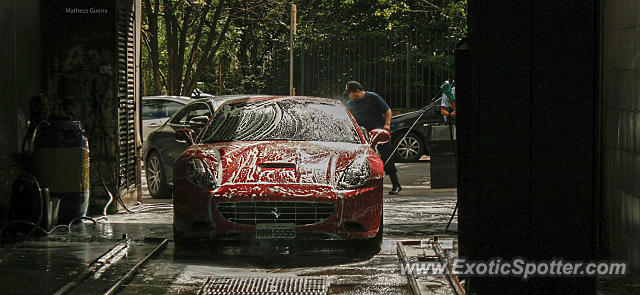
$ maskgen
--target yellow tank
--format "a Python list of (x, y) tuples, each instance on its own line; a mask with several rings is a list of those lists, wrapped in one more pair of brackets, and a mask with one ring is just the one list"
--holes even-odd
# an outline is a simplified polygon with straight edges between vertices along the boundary
[(34, 174), (42, 185), (49, 187), (51, 198), (60, 198), (60, 205), (58, 218), (59, 224), (65, 224), (78, 217), (86, 216), (89, 201), (90, 183), (89, 144), (81, 125), (79, 121), (63, 120), (40, 123), (35, 132), (33, 155)]

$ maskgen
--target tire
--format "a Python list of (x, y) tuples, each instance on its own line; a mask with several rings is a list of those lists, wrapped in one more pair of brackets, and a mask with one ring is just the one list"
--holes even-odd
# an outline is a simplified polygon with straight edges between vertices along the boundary
[(359, 255), (366, 257), (373, 256), (380, 252), (384, 234), (383, 214), (381, 214), (380, 219), (380, 224), (379, 229), (376, 235), (372, 238), (361, 241), (355, 242), (357, 243), (353, 249)]
[(425, 151), (424, 143), (421, 137), (414, 132), (409, 133), (403, 138), (399, 136), (396, 141), (398, 147), (394, 155), (397, 162), (416, 162), (421, 158)]
[(148, 189), (153, 199), (154, 198), (165, 198), (169, 197), (169, 189), (168, 185), (166, 181), (164, 168), (158, 152), (154, 151), (149, 154), (145, 163), (147, 183)]

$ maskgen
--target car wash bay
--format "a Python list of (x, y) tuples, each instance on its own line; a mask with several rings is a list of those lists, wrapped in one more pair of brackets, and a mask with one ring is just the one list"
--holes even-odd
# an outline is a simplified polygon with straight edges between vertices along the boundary
[[(561, 6), (541, 1), (523, 1), (505, 6), (503, 1), (470, 1), (470, 68), (466, 86), (464, 72), (457, 71), (458, 93), (468, 93), (469, 104), (459, 103), (458, 140), (468, 139), (460, 156), (467, 159), (458, 192), (461, 202), (459, 234), (461, 252), (473, 258), (526, 256), (537, 260), (560, 256), (581, 260), (624, 260), (637, 275), (639, 267), (638, 240), (638, 152), (637, 42), (633, 41), (638, 25), (637, 10), (628, 8), (634, 1), (610, 0), (597, 2), (569, 1)], [(388, 235), (381, 253), (363, 260), (353, 255), (330, 255), (331, 259), (347, 257), (350, 261), (335, 261), (338, 266), (312, 265), (282, 265), (283, 261), (247, 261), (242, 253), (221, 258), (206, 249), (175, 255), (170, 241), (171, 218), (167, 204), (135, 206), (144, 193), (140, 169), (133, 160), (140, 147), (135, 133), (136, 73), (133, 13), (139, 1), (117, 1), (109, 10), (122, 12), (78, 26), (46, 26), (59, 22), (49, 1), (11, 1), (0, 3), (2, 34), (10, 45), (0, 48), (5, 71), (1, 71), (0, 122), (1, 189), (0, 206), (4, 215), (8, 212), (12, 181), (19, 177), (21, 162), (11, 156), (21, 152), (27, 118), (37, 113), (29, 109), (29, 98), (43, 93), (52, 100), (50, 106), (72, 112), (93, 139), (90, 143), (92, 170), (102, 163), (102, 178), (121, 195), (125, 206), (138, 210), (135, 214), (109, 212), (109, 223), (99, 222), (95, 228), (88, 221), (42, 239), (2, 245), (1, 267), (4, 292), (21, 294), (23, 290), (53, 292), (81, 278), (90, 279), (104, 291), (114, 286), (129, 270), (138, 269), (130, 285), (121, 291), (135, 293), (136, 287), (158, 287), (157, 293), (179, 293), (182, 288), (194, 291), (206, 283), (206, 278), (213, 268), (227, 275), (288, 276), (287, 272), (315, 277), (333, 269), (329, 287), (338, 293), (362, 293), (362, 285), (354, 284), (341, 275), (372, 282), (381, 271), (389, 281), (374, 281), (388, 295), (409, 288), (404, 278), (398, 275), (392, 241), (432, 234), (421, 218), (443, 221), (452, 207), (451, 196), (442, 196), (446, 203), (429, 203), (430, 196), (423, 192), (422, 199), (412, 199), (406, 187), (398, 198), (386, 199), (386, 208), (403, 208), (385, 221), (413, 212), (411, 207), (425, 208), (415, 221), (397, 223), (384, 228)], [(471, 287), (481, 294), (505, 293), (533, 294), (563, 290), (591, 294), (596, 292), (594, 279), (521, 281), (484, 278)], [(99, 212), (108, 200), (97, 170), (91, 171), (92, 199)], [(623, 282), (612, 287), (627, 286), (637, 293), (637, 284)], [(374, 271), (352, 271), (360, 265), (371, 266)], [(157, 250), (161, 252), (142, 265), (143, 258)], [(88, 274), (89, 267), (101, 276)], [(125, 232), (131, 240), (122, 241)], [(126, 211), (117, 203), (118, 212)], [(121, 20), (127, 24), (113, 26)]]
[[(174, 248), (171, 199), (149, 200), (141, 163), (141, 140), (139, 136), (139, 85), (136, 78), (140, 40), (138, 20), (141, 1), (99, 1), (96, 5), (105, 6), (107, 13), (100, 12), (90, 16), (67, 11), (64, 4), (34, 0), (25, 2), (11, 1), (0, 4), (4, 15), (11, 16), (2, 27), (14, 38), (12, 45), (2, 49), (12, 71), (5, 73), (2, 101), (7, 107), (0, 110), (2, 160), (2, 199), (2, 223), (8, 220), (13, 182), (26, 168), (21, 158), (14, 156), (25, 148), (84, 149), (83, 140), (78, 128), (70, 133), (79, 138), (78, 144), (56, 146), (46, 141), (31, 147), (22, 142), (29, 132), (26, 121), (42, 119), (52, 113), (66, 113), (80, 123), (88, 142), (89, 158), (55, 164), (48, 161), (62, 154), (55, 151), (43, 160), (53, 166), (44, 170), (54, 176), (62, 176), (54, 165), (78, 167), (77, 173), (88, 177), (91, 186), (87, 213), (97, 221), (85, 220), (65, 228), (58, 228), (49, 235), (19, 235), (0, 245), (0, 291), (12, 294), (48, 294), (140, 293), (147, 294), (196, 293), (205, 286), (208, 278), (291, 278), (293, 284), (303, 284), (296, 279), (310, 279), (305, 283), (335, 294), (354, 294), (366, 291), (394, 294), (411, 294), (408, 277), (399, 273), (396, 243), (403, 240), (419, 240), (437, 234), (452, 236), (443, 230), (455, 206), (455, 190), (429, 191), (429, 161), (398, 165), (404, 188), (400, 196), (388, 198), (389, 185), (385, 186), (385, 239), (380, 253), (361, 253), (331, 245), (314, 249), (251, 247), (247, 250), (228, 247), (221, 252), (204, 245), (186, 251)], [(448, 282), (443, 277), (433, 279), (428, 288), (450, 293)], [(99, 218), (108, 204), (107, 218)], [(89, 171), (84, 170), (84, 160), (89, 160)], [(86, 187), (79, 186), (78, 196)], [(243, 282), (248, 286), (260, 282)], [(57, 188), (50, 187), (53, 197)], [(32, 203), (40, 203), (37, 196)]]

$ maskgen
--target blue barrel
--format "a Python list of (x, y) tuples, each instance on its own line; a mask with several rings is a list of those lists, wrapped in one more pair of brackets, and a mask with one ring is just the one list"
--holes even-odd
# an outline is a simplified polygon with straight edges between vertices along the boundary
[(33, 158), (34, 174), (43, 186), (49, 186), (50, 197), (60, 199), (60, 205), (58, 217), (58, 223), (63, 224), (69, 223), (72, 219), (86, 215), (88, 209), (90, 188), (89, 165), (89, 144), (84, 131), (79, 121), (61, 120), (41, 123), (36, 129), (34, 140)]

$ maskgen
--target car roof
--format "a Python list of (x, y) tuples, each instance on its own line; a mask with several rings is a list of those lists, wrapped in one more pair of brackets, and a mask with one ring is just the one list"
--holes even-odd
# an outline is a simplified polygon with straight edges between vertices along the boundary
[(146, 96), (141, 99), (143, 100), (167, 100), (177, 102), (182, 104), (186, 104), (192, 101), (193, 101), (193, 99), (189, 97), (181, 96)]
[(213, 107), (214, 111), (221, 105), (230, 100), (243, 99), (253, 98), (260, 97), (264, 97), (264, 95), (242, 94), (236, 95), (225, 95), (208, 97), (200, 98), (190, 98), (188, 103), (180, 109), (177, 113), (181, 110), (189, 105), (192, 105), (196, 103), (206, 103)]

